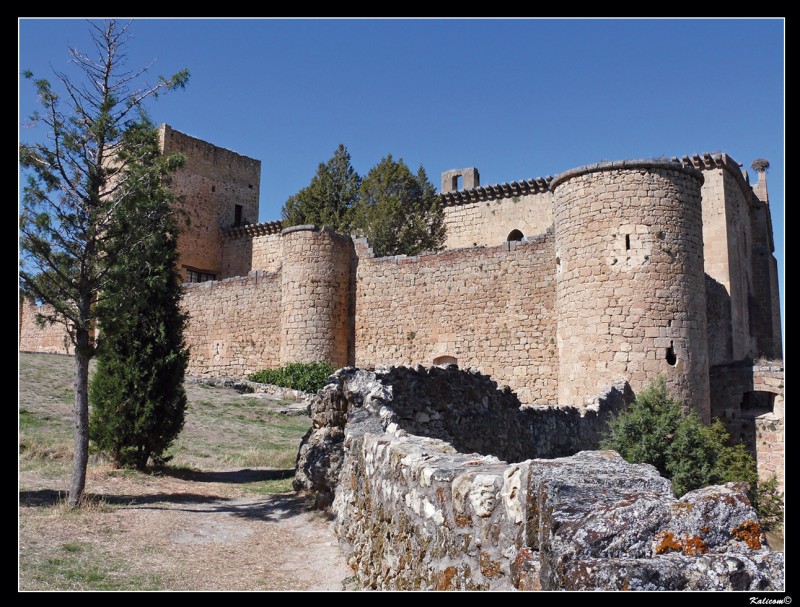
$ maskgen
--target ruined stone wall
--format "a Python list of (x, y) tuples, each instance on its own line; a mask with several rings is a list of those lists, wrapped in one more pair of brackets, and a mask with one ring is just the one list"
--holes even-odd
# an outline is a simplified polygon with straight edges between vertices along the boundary
[[(553, 226), (552, 203), (552, 196), (548, 190), (515, 195), (499, 193), (498, 197), (475, 196), (475, 201), (463, 203), (464, 193), (449, 194), (454, 201), (444, 208), (446, 232), (446, 248), (461, 248), (477, 246), (495, 246), (506, 241), (513, 230), (519, 230), (526, 237), (534, 237), (542, 234)], [(454, 199), (455, 194), (463, 198)]]
[(693, 168), (656, 160), (602, 163), (562, 173), (550, 185), (554, 189), (555, 217), (559, 378), (559, 403), (580, 405), (617, 377), (626, 377), (637, 392), (660, 374), (664, 374), (673, 393), (696, 410), (704, 420), (709, 420), (708, 369), (702, 223), (700, 192), (703, 176)]
[(743, 442), (748, 450), (756, 458), (760, 480), (765, 480), (774, 474), (777, 478), (782, 491), (785, 483), (785, 437), (784, 370), (782, 361), (763, 361), (745, 362), (728, 365), (711, 367), (710, 374), (712, 415), (722, 420), (735, 440)]
[[(731, 484), (689, 492), (679, 500), (672, 496), (669, 481), (659, 476), (652, 466), (627, 464), (614, 452), (583, 451), (567, 458), (528, 460), (516, 463), (468, 452), (473, 428), (455, 425), (467, 434), (455, 435), (462, 445), (412, 434), (409, 423), (419, 430), (444, 409), (430, 409), (444, 394), (455, 400), (448, 416), (479, 416), (501, 450), (510, 393), (494, 389), (487, 378), (454, 369), (388, 369), (372, 373), (356, 369), (341, 369), (311, 405), (314, 425), (301, 448), (295, 485), (317, 493), (319, 478), (327, 478), (336, 494), (332, 507), (339, 542), (363, 587), (379, 589), (581, 590), (590, 589), (625, 590), (765, 590), (783, 587), (783, 554), (767, 552), (756, 515), (745, 495), (745, 485)], [(560, 420), (558, 409), (549, 412)]]
[(327, 228), (306, 225), (283, 229), (283, 261), (280, 286), (282, 292), (280, 341), (281, 363), (325, 361), (342, 368), (351, 362), (352, 342), (352, 300), (351, 268), (354, 259), (353, 244), (350, 237), (340, 235)]
[(279, 344), (281, 303), (281, 274), (258, 271), (242, 277), (231, 278), (221, 281), (206, 282), (186, 285), (182, 305), (189, 315), (189, 321), (184, 335), (191, 354), (187, 371), (187, 375), (241, 378), (250, 373), (269, 367), (280, 366), (280, 351)]
[(555, 290), (553, 236), (549, 232), (529, 241), (498, 246), (444, 251), (438, 254), (407, 257), (372, 258), (360, 243), (356, 290), (355, 343), (355, 362), (357, 366), (371, 367), (384, 364), (431, 364), (445, 357), (455, 359), (462, 368), (473, 368), (511, 386), (525, 404), (551, 404), (556, 402), (558, 363), (555, 345)]
[(47, 314), (52, 308), (45, 306), (40, 307), (31, 299), (26, 298), (21, 301), (19, 305), (18, 332), (18, 350), (25, 352), (36, 352), (66, 354), (74, 354), (74, 348), (65, 327), (61, 323), (39, 325), (36, 320), (37, 313)]
[(186, 159), (184, 166), (173, 173), (171, 188), (181, 209), (185, 212), (190, 223), (181, 233), (178, 243), (180, 269), (186, 278), (188, 269), (210, 272), (220, 278), (223, 273), (223, 244), (220, 229), (235, 226), (235, 205), (242, 205), (241, 222), (254, 223), (258, 221), (259, 192), (261, 165), (260, 161), (246, 157), (176, 131), (167, 125), (162, 125), (161, 130), (163, 152), (167, 154), (177, 152), (183, 153)]

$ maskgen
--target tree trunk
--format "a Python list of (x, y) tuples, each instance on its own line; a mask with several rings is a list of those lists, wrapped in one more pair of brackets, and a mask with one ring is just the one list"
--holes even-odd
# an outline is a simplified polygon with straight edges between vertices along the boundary
[(75, 395), (74, 404), (75, 426), (75, 440), (73, 466), (68, 502), (69, 508), (75, 508), (79, 506), (82, 499), (85, 486), (88, 457), (89, 438), (88, 421), (88, 380), (90, 353), (89, 334), (87, 329), (77, 329), (76, 334), (75, 363)]

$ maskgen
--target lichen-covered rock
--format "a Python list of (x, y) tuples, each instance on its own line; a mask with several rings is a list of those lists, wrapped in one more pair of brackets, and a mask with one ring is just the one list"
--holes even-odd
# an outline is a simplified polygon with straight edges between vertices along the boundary
[(536, 533), (531, 544), (539, 549), (540, 584), (543, 589), (735, 589), (742, 590), (779, 589), (782, 584), (782, 556), (770, 556), (759, 541), (760, 534), (756, 514), (747, 498), (745, 485), (732, 483), (689, 492), (680, 501), (673, 498), (668, 480), (661, 478), (652, 466), (628, 464), (615, 452), (582, 452), (569, 458), (531, 461), (530, 494), (535, 500)]
[(722, 486), (711, 486), (688, 492), (671, 506), (672, 515), (669, 521), (657, 534), (654, 546), (654, 554), (660, 554), (675, 551), (675, 544), (681, 547), (677, 549), (686, 553), (703, 554), (713, 552), (767, 550), (765, 537), (758, 522), (758, 517), (747, 496), (748, 486), (744, 483), (728, 483)]
[(762, 591), (782, 590), (784, 584), (784, 559), (782, 553), (708, 555), (693, 557), (676, 554), (646, 559), (586, 559), (565, 564), (562, 577), (563, 582), (559, 589), (568, 590), (713, 590)]

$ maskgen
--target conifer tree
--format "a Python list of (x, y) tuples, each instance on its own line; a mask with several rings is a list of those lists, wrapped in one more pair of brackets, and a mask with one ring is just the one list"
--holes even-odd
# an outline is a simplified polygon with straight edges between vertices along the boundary
[[(55, 72), (56, 85), (43, 78), (33, 79), (42, 109), (31, 116), (31, 124), (45, 133), (41, 136), (34, 130), (35, 141), (21, 144), (19, 163), (26, 175), (20, 214), (20, 291), (47, 306), (38, 317), (43, 322), (60, 322), (66, 327), (75, 351), (75, 447), (68, 502), (71, 508), (80, 505), (85, 486), (88, 457), (88, 388), (89, 362), (97, 350), (93, 338), (98, 308), (97, 295), (106, 290), (120, 251), (134, 247), (138, 230), (126, 235), (117, 223), (117, 209), (139, 196), (140, 189), (132, 175), (141, 178), (149, 172), (145, 169), (129, 172), (129, 167), (150, 153), (149, 146), (139, 149), (140, 138), (123, 138), (130, 126), (138, 122), (144, 101), (166, 91), (184, 87), (189, 77), (186, 70), (148, 85), (143, 77), (148, 68), (133, 70), (125, 64), (129, 25), (113, 20), (90, 24), (94, 48), (89, 55), (74, 48), (69, 49), (76, 73)], [(128, 247), (117, 244), (127, 238)], [(35, 78), (28, 70), (24, 76)]]
[(401, 159), (395, 162), (390, 154), (371, 170), (362, 181), (355, 209), (353, 223), (354, 230), (358, 235), (367, 237), (372, 248), (377, 256), (396, 255), (400, 254), (415, 255), (424, 251), (437, 251), (443, 248), (445, 236), (444, 213), (434, 187), (421, 166), (415, 176)]
[(187, 315), (180, 308), (181, 282), (177, 266), (177, 236), (179, 221), (170, 204), (173, 198), (169, 186), (169, 175), (181, 158), (161, 156), (157, 130), (145, 119), (125, 133), (127, 147), (139, 150), (139, 158), (128, 166), (128, 175), (138, 186), (135, 194), (115, 210), (120, 237), (110, 240), (106, 246), (117, 262), (108, 271), (106, 284), (97, 304), (102, 330), (98, 353), (98, 364), (90, 386), (91, 415), (90, 420), (90, 437), (100, 450), (110, 455), (117, 465), (145, 470), (149, 460), (158, 468), (165, 460), (164, 453), (183, 427), (186, 399), (183, 382), (188, 353), (182, 336)]
[(351, 157), (344, 145), (340, 144), (332, 157), (325, 163), (320, 163), (310, 184), (288, 199), (282, 210), (282, 222), (285, 227), (306, 224), (326, 225), (343, 234), (347, 234), (351, 231), (352, 213), (361, 180), (351, 163)]

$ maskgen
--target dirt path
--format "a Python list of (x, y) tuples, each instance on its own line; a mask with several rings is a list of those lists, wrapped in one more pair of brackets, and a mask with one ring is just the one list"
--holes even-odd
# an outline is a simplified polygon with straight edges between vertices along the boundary
[(40, 567), (20, 571), (20, 589), (66, 588), (99, 587), (91, 578), (104, 579), (99, 588), (198, 590), (352, 590), (352, 571), (347, 567), (333, 533), (331, 522), (292, 493), (247, 497), (225, 497), (226, 484), (236, 477), (257, 475), (261, 470), (209, 472), (203, 481), (169, 478), (154, 479), (144, 495), (140, 481), (136, 483), (136, 494), (126, 494), (127, 479), (120, 477), (116, 487), (104, 486), (103, 497), (94, 508), (80, 514), (66, 512), (57, 492), (48, 489), (21, 491), (20, 557), (23, 562), (58, 563), (58, 575), (47, 581), (47, 570)]
[(189, 401), (185, 427), (173, 450), (174, 458), (161, 476), (114, 468), (98, 454), (90, 458), (86, 488), (91, 505), (75, 512), (65, 509), (62, 492), (69, 484), (72, 452), (71, 357), (25, 354), (20, 356), (19, 587), (26, 590), (338, 590), (354, 588), (352, 571), (347, 567), (332, 530), (332, 524), (322, 513), (310, 509), (289, 490), (299, 441), (311, 423), (301, 403), (260, 395), (242, 395), (231, 389), (200, 384), (186, 384)]

